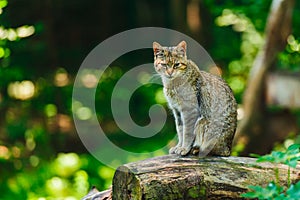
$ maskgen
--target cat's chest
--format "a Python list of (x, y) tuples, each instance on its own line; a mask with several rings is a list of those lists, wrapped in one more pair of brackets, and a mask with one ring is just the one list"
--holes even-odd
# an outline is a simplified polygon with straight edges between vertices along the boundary
[(175, 107), (179, 108), (183, 106), (195, 106), (192, 104), (195, 104), (197, 100), (196, 93), (192, 87), (184, 86), (179, 86), (175, 87), (169, 87), (171, 88), (164, 87), (164, 93), (167, 99), (167, 100), (171, 107)]

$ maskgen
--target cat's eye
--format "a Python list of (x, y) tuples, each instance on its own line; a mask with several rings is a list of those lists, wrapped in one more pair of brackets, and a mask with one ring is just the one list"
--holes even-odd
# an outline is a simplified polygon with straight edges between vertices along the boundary
[(173, 67), (174, 69), (178, 68), (181, 64), (182, 63), (175, 63)]
[(164, 56), (163, 52), (159, 52), (155, 55), (158, 57), (163, 57)]
[(163, 63), (161, 63), (161, 65), (163, 68), (167, 68), (167, 64)]

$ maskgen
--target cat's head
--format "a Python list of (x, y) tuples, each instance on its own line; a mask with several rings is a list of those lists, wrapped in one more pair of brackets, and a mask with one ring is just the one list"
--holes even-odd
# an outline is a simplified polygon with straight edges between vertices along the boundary
[(159, 74), (164, 78), (172, 80), (180, 76), (185, 73), (187, 66), (186, 47), (186, 43), (187, 42), (183, 41), (176, 46), (170, 47), (165, 47), (156, 42), (153, 42), (154, 60), (154, 65), (155, 69), (157, 72)]

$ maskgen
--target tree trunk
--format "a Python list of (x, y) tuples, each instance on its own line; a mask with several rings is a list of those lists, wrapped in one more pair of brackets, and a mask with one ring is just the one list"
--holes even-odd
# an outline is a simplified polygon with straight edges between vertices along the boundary
[(264, 91), (266, 74), (276, 59), (277, 53), (285, 48), (287, 39), (291, 31), (291, 21), (294, 4), (294, 0), (273, 0), (269, 16), (267, 21), (266, 34), (266, 41), (262, 49), (256, 58), (251, 69), (248, 82), (248, 86), (245, 92), (243, 100), (244, 116), (237, 129), (237, 142), (245, 145), (245, 149), (242, 155), (247, 155), (250, 153), (255, 153), (264, 154), (270, 150), (265, 148), (265, 143), (269, 140), (263, 140), (263, 135), (267, 132), (266, 127), (267, 116), (265, 102)]
[[(181, 157), (174, 155), (167, 155), (153, 158), (142, 161), (127, 164), (119, 167), (114, 175), (112, 191), (112, 197), (116, 200), (155, 200), (170, 199), (174, 200), (213, 199), (244, 199), (239, 196), (248, 190), (248, 185), (260, 185), (264, 186), (275, 179), (274, 169), (279, 168), (280, 180), (280, 185), (287, 185), (287, 168), (285, 165), (266, 163), (256, 163), (256, 159), (243, 157), (209, 157), (205, 158), (191, 157)], [(295, 169), (291, 170), (291, 181), (296, 183), (300, 178), (300, 165)]]

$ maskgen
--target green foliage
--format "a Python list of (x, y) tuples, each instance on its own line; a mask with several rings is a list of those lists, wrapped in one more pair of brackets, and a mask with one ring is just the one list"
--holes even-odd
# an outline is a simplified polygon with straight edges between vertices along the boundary
[(290, 184), (290, 167), (296, 168), (297, 164), (300, 159), (300, 144), (294, 144), (289, 146), (285, 152), (274, 151), (270, 154), (258, 157), (257, 162), (268, 162), (284, 164), (288, 166), (288, 170), (287, 174), (288, 174), (287, 182), (288, 188), (286, 189), (278, 184), (279, 183), (279, 179), (278, 168), (275, 169), (276, 183), (270, 182), (266, 187), (260, 186), (248, 186), (251, 191), (241, 195), (242, 197), (249, 198), (254, 198), (272, 200), (270, 199), (281, 200), (288, 199), (295, 200), (300, 198), (300, 180), (295, 184)]
[[(175, 29), (170, 24), (176, 24), (176, 28), (186, 28), (185, 20), (179, 21), (172, 13), (181, 13), (171, 10), (179, 6), (172, 0), (162, 6), (150, 2), (134, 0), (127, 4), (123, 1), (110, 1), (104, 2), (92, 0), (88, 3), (63, 1), (26, 1), (0, 0), (0, 144), (0, 199), (78, 199), (86, 194), (87, 190), (94, 184), (99, 190), (107, 189), (110, 185), (114, 170), (102, 164), (88, 153), (78, 137), (72, 119), (72, 112), (80, 119), (88, 119), (91, 115), (91, 109), (80, 102), (72, 101), (72, 85), (79, 66), (90, 50), (102, 41), (115, 33), (139, 26), (149, 26), (150, 19), (159, 23), (150, 25)], [(239, 103), (245, 88), (249, 71), (254, 58), (264, 39), (263, 32), (271, 0), (263, 1), (251, 0), (227, 1), (203, 0), (200, 14), (207, 13), (207, 16), (201, 17), (203, 29), (210, 33), (202, 39), (208, 43), (206, 48), (223, 72), (225, 77), (234, 91)], [(97, 117), (110, 140), (124, 149), (135, 152), (145, 152), (160, 148), (173, 139), (175, 131), (172, 116), (168, 121), (162, 132), (148, 139), (133, 138), (123, 133), (115, 124), (110, 108), (110, 97), (114, 87), (120, 77), (134, 66), (152, 62), (152, 49), (130, 52), (115, 60), (103, 75), (99, 83), (95, 80), (101, 71), (97, 69), (84, 71), (80, 78), (86, 87), (97, 87), (96, 104)], [(137, 124), (146, 125), (149, 121), (148, 113), (150, 106), (157, 103), (166, 105), (161, 87), (156, 85), (144, 85), (133, 94), (130, 103), (130, 113)], [(279, 55), (278, 68), (299, 71), (299, 27), (299, 3), (294, 15), (294, 30), (285, 51)], [(290, 149), (290, 155), (275, 153), (272, 158), (266, 158), (288, 163), (292, 168), (295, 164), (294, 149)], [(298, 183), (288, 189), (284, 195), (294, 195), (299, 187)], [(141, 73), (138, 78), (141, 83), (153, 74)], [(128, 162), (147, 157), (127, 157)], [(149, 152), (148, 158), (167, 153), (162, 151), (155, 155)], [(155, 16), (146, 10), (154, 5)], [(182, 7), (183, 14), (188, 9)], [(240, 145), (235, 149), (243, 149)], [(187, 1), (181, 1), (184, 6)], [(201, 41), (200, 37), (194, 39)], [(142, 9), (137, 7), (142, 4)]]
[(257, 159), (257, 162), (266, 162), (279, 163), (284, 164), (290, 167), (295, 168), (297, 165), (297, 161), (299, 161), (300, 159), (300, 145), (298, 144), (294, 144), (290, 146), (289, 146), (287, 150), (285, 152), (273, 151), (270, 154), (262, 156)]
[(270, 200), (287, 200), (285, 199), (292, 200), (298, 200), (300, 197), (300, 181), (299, 181), (294, 185), (293, 183), (285, 192), (283, 187), (277, 185), (273, 182), (269, 183), (267, 187), (255, 186), (249, 186), (249, 189), (253, 191), (251, 192), (249, 192), (242, 195), (242, 197), (249, 198), (254, 198)]
[[(5, 199), (26, 199), (35, 200), (43, 198), (48, 199), (59, 199), (63, 198), (76, 199), (80, 199), (83, 195), (87, 193), (91, 186), (91, 184), (96, 184), (99, 189), (105, 189), (110, 186), (114, 170), (102, 165), (90, 155), (80, 155), (73, 153), (60, 153), (52, 160), (39, 160), (39, 165), (34, 168), (34, 171), (26, 169), (17, 173), (6, 179), (7, 183), (2, 184), (3, 188), (1, 196)], [(99, 179), (98, 182), (94, 180)]]
[(1, 9), (7, 6), (7, 0), (0, 0), (0, 9)]
[(294, 185), (292, 185), (287, 189), (286, 194), (286, 199), (295, 200), (300, 199), (300, 181), (299, 181)]
[[(215, 25), (213, 33), (216, 34), (213, 39), (216, 44), (213, 45), (214, 48), (210, 51), (216, 60), (221, 59), (221, 62), (224, 67), (224, 76), (231, 88), (232, 88), (238, 102), (241, 102), (242, 96), (246, 86), (249, 72), (255, 57), (258, 51), (262, 46), (264, 42), (264, 38), (263, 34), (269, 8), (271, 1), (257, 1), (253, 0), (245, 1), (222, 1), (206, 0), (205, 2), (215, 18), (214, 19)], [(224, 45), (230, 47), (224, 51)], [(230, 38), (230, 40), (224, 40), (224, 38)]]
[(242, 195), (242, 197), (249, 198), (267, 199), (276, 199), (281, 195), (277, 195), (280, 194), (283, 192), (283, 188), (279, 186), (278, 186), (273, 182), (270, 183), (266, 186), (268, 187), (254, 186), (249, 186), (249, 189), (253, 191)]

